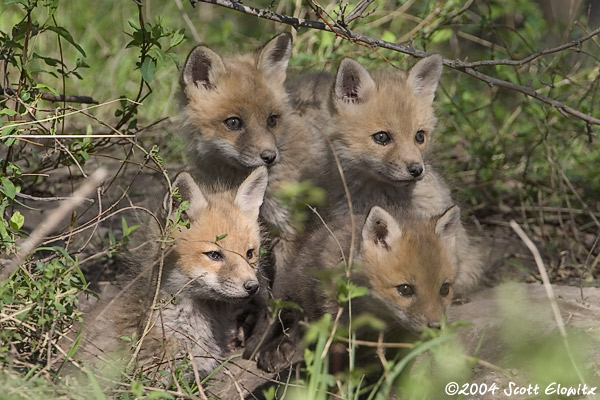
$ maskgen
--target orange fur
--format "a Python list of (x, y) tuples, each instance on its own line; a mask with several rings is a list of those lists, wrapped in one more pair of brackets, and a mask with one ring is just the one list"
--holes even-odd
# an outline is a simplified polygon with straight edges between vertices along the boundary
[[(401, 237), (389, 245), (389, 249), (384, 252), (376, 252), (367, 244), (363, 244), (361, 272), (367, 277), (372, 296), (386, 304), (391, 311), (391, 319), (397, 318), (401, 321), (400, 325), (410, 330), (418, 331), (422, 326), (436, 326), (440, 321), (451, 301), (457, 272), (456, 262), (447, 243), (434, 232), (435, 220), (429, 220), (404, 225)], [(400, 284), (407, 284), (414, 288), (415, 294), (411, 296), (402, 296), (397, 289)], [(449, 283), (449, 292), (445, 296), (439, 293), (444, 283)]]

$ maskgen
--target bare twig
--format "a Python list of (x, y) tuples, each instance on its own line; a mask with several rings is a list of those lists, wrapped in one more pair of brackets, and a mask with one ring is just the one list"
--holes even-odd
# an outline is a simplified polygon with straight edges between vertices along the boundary
[[(57, 95), (50, 93), (46, 92), (40, 93), (34, 90), (29, 93), (35, 96), (39, 94), (43, 100), (55, 102), (69, 102), (85, 104), (99, 104), (98, 101), (89, 96), (67, 95)], [(18, 91), (10, 88), (4, 88), (0, 87), (0, 96), (15, 96)]]
[(70, 199), (64, 202), (48, 216), (44, 222), (37, 227), (31, 234), (28, 239), (24, 241), (16, 255), (9, 265), (4, 267), (0, 274), (0, 280), (4, 279), (12, 273), (19, 266), (22, 261), (42, 240), (49, 232), (54, 227), (59, 224), (61, 220), (65, 218), (72, 210), (84, 201), (87, 197), (96, 187), (100, 185), (105, 178), (108, 172), (103, 168), (98, 168), (82, 186), (75, 191)]
[[(556, 100), (541, 94), (532, 88), (523, 86), (492, 77), (475, 70), (476, 67), (498, 65), (522, 66), (540, 57), (571, 48), (578, 48), (584, 42), (600, 34), (600, 27), (580, 38), (554, 48), (540, 51), (519, 60), (488, 60), (473, 62), (443, 59), (443, 65), (465, 73), (487, 83), (492, 86), (496, 86), (522, 93), (554, 107), (564, 115), (568, 114), (580, 119), (591, 125), (600, 125), (599, 119), (568, 106)], [(332, 32), (346, 40), (372, 48), (382, 48), (421, 58), (428, 57), (430, 53), (407, 46), (378, 39), (353, 31), (334, 22), (330, 23), (297, 18), (242, 4), (235, 0), (190, 0), (192, 6), (199, 2), (217, 5), (247, 14), (293, 26), (297, 29), (302, 27)]]
[(189, 358), (192, 362), (190, 363), (192, 367), (195, 381), (198, 388), (199, 395), (202, 400), (208, 400), (208, 399), (205, 393), (202, 385), (202, 381), (200, 378), (198, 369), (196, 363), (194, 362), (194, 358), (191, 352), (192, 351), (188, 352), (189, 356)]
[[(25, 194), (21, 193), (16, 193), (16, 196), (25, 199), (34, 201), (45, 202), (50, 202), (59, 201), (70, 200), (74, 198), (72, 197), (38, 197)], [(94, 201), (93, 199), (89, 198), (85, 198), (81, 199), (82, 202), (86, 202), (93, 203)]]
[(354, 20), (358, 18), (362, 18), (363, 17), (366, 10), (369, 6), (370, 4), (374, 2), (374, 0), (361, 0), (356, 6), (348, 15), (349, 16), (344, 17), (344, 23), (347, 24), (351, 23)]

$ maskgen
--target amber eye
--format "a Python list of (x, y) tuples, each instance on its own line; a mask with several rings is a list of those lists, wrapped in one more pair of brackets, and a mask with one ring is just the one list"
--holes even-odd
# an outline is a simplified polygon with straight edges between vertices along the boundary
[(249, 249), (246, 254), (247, 259), (250, 260), (254, 257), (254, 249)]
[(440, 289), (440, 295), (444, 297), (445, 297), (449, 294), (450, 288), (450, 284), (448, 283), (443, 283)]
[(223, 253), (219, 251), (210, 251), (202, 253), (204, 254), (209, 258), (214, 261), (222, 261), (224, 258)]
[(270, 115), (267, 120), (267, 123), (268, 127), (273, 128), (277, 125), (278, 117), (278, 115)]
[(391, 138), (387, 132), (381, 131), (372, 135), (373, 140), (378, 144), (382, 145), (386, 145), (391, 142)]
[(233, 130), (238, 130), (242, 129), (243, 125), (243, 123), (241, 119), (237, 117), (230, 117), (223, 121), (223, 122), (228, 129)]
[(415, 135), (415, 139), (416, 143), (421, 144), (423, 144), (425, 140), (425, 132), (422, 130), (418, 130)]
[(407, 297), (414, 295), (414, 290), (412, 286), (407, 284), (402, 284), (398, 286), (397, 285), (397, 290), (400, 295)]

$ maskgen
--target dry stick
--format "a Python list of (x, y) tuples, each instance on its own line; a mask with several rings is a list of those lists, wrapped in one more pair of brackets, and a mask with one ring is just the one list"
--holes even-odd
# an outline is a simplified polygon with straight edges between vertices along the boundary
[(348, 263), (345, 256), (343, 248), (337, 237), (328, 225), (320, 214), (316, 209), (316, 208), (311, 206), (307, 204), (307, 206), (319, 219), (336, 243), (341, 254), (342, 260), (344, 264), (344, 265), (348, 265)]
[(98, 187), (103, 181), (107, 175), (107, 171), (103, 168), (98, 168), (85, 183), (74, 192), (70, 199), (65, 201), (48, 216), (31, 234), (28, 239), (23, 242), (15, 257), (10, 264), (0, 271), (0, 280), (4, 279), (17, 269), (23, 260), (42, 240), (50, 231), (50, 230), (56, 226), (75, 208), (85, 201), (88, 195)]
[[(453, 69), (463, 72), (487, 83), (491, 86), (497, 86), (516, 91), (541, 101), (554, 107), (563, 114), (569, 114), (582, 120), (591, 125), (600, 125), (600, 119), (594, 117), (541, 94), (530, 87), (521, 86), (513, 83), (492, 77), (474, 70), (474, 67), (499, 65), (522, 66), (540, 57), (567, 49), (580, 46), (584, 42), (600, 34), (600, 27), (574, 41), (554, 48), (543, 50), (519, 60), (487, 60), (475, 62), (470, 62), (455, 60), (443, 59), (443, 64)], [(269, 10), (244, 5), (235, 0), (190, 0), (192, 6), (199, 2), (213, 4), (262, 18), (290, 25), (296, 28), (302, 27), (332, 32), (345, 39), (355, 43), (365, 45), (372, 49), (379, 47), (420, 58), (428, 57), (430, 53), (408, 46), (377, 39), (339, 26), (335, 23), (331, 24), (318, 21), (296, 18), (281, 14), (275, 13)]]
[[(71, 197), (38, 197), (25, 194), (21, 193), (16, 193), (16, 196), (25, 199), (34, 201), (45, 202), (50, 202), (59, 201), (70, 200), (73, 198)], [(85, 198), (81, 201), (86, 202), (93, 203), (94, 199), (89, 198)]]
[(548, 298), (557, 324), (558, 329), (561, 335), (570, 360), (580, 380), (584, 384), (586, 384), (585, 380), (578, 367), (571, 352), (563, 319), (557, 304), (553, 290), (543, 261), (538, 249), (532, 241), (518, 224), (514, 220), (510, 220), (510, 225), (529, 249), (533, 255), (541, 277)]
[(202, 386), (202, 381), (200, 378), (198, 369), (194, 361), (193, 360), (194, 358), (190, 350), (189, 354), (189, 358), (192, 362), (190, 363), (192, 367), (195, 381), (197, 385), (200, 397), (204, 400), (208, 400), (207, 396), (206, 395)]
[(223, 371), (225, 375), (227, 375), (232, 381), (238, 393), (241, 400), (244, 400), (244, 395), (242, 390), (234, 376), (231, 373), (231, 372), (226, 369), (223, 370)]
[[(67, 95), (55, 95), (51, 93), (43, 92), (45, 93), (41, 93), (41, 99), (54, 102), (69, 102), (87, 104), (96, 104), (100, 103), (89, 96)], [(0, 88), (0, 96), (14, 96), (18, 93), (16, 90), (9, 88)], [(35, 91), (30, 91), (30, 94), (35, 95), (40, 93), (34, 90)]]

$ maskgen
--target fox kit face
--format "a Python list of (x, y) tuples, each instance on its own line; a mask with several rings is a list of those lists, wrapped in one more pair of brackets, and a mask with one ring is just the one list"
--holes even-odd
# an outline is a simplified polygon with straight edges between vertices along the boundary
[(407, 72), (401, 71), (392, 71), (372, 78), (368, 72), (356, 61), (347, 58), (343, 60), (338, 70), (332, 94), (332, 105), (336, 119), (335, 133), (332, 138), (339, 156), (345, 163), (368, 173), (377, 179), (389, 182), (400, 183), (418, 180), (424, 176), (425, 168), (423, 156), (428, 146), (436, 121), (432, 107), (433, 97), (441, 74), (442, 66), (441, 57), (436, 54), (420, 61)]
[(454, 205), (440, 217), (423, 221), (407, 222), (401, 227), (392, 216), (379, 207), (372, 207), (363, 228), (362, 267), (370, 286), (371, 294), (385, 305), (392, 316), (402, 327), (418, 333), (423, 326), (438, 328), (442, 317), (453, 296), (453, 285), (457, 270), (457, 263), (455, 257), (455, 231), (460, 221), (460, 209)]
[(231, 193), (220, 193), (206, 198), (188, 173), (181, 173), (174, 183), (184, 201), (189, 201), (190, 205), (186, 213), (190, 223), (190, 228), (182, 228), (173, 234), (175, 241), (175, 265), (173, 269), (174, 285), (178, 288), (189, 288), (196, 298), (230, 301), (246, 300), (257, 292), (259, 288), (256, 272), (260, 242), (260, 231), (257, 219), (268, 180), (266, 168), (262, 167), (257, 169), (242, 183), (234, 197)]
[(232, 166), (243, 169), (251, 169), (264, 165), (269, 166), (280, 161), (277, 140), (284, 128), (287, 109), (287, 98), (283, 84), (291, 51), (291, 36), (287, 34), (279, 34), (255, 53), (222, 58), (216, 53), (204, 46), (195, 47), (187, 58), (181, 77), (181, 84), (189, 101), (185, 110), (186, 123), (194, 128), (193, 136), (194, 149), (199, 157), (217, 152)]

